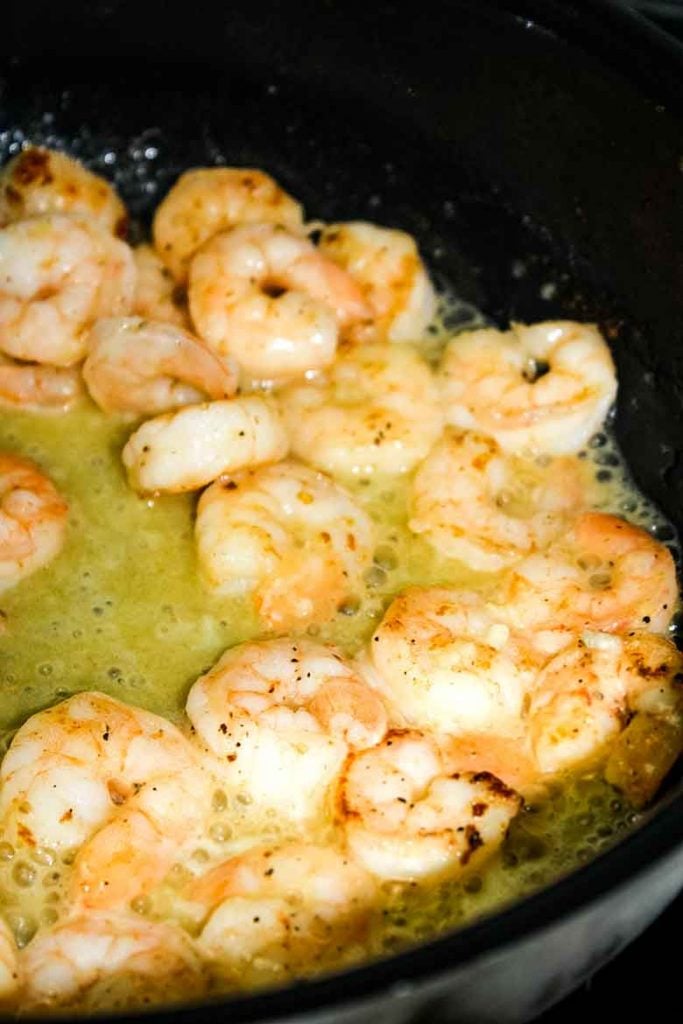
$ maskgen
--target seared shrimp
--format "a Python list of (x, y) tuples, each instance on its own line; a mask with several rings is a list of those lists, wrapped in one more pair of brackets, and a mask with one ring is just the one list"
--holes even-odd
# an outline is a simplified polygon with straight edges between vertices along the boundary
[(343, 489), (323, 475), (293, 462), (286, 462), (217, 481), (203, 493), (198, 506), (196, 529), (199, 558), (206, 583), (219, 595), (251, 592), (262, 620), (271, 628), (288, 629), (313, 621), (325, 621), (333, 616), (342, 602), (362, 586), (362, 572), (371, 565), (374, 533), (372, 520)]
[(408, 881), (451, 875), (493, 853), (504, 839), (508, 826), (521, 807), (521, 797), (489, 772), (464, 772), (456, 770), (441, 746), (427, 734), (418, 731), (398, 730), (389, 733), (383, 742), (350, 758), (340, 788), (339, 807), (349, 849), (365, 868), (381, 878)]
[(4, 920), (0, 918), (0, 1006), (5, 1007), (13, 998), (17, 996), (23, 980), (22, 973), (19, 966), (18, 952), (16, 943), (11, 930)]
[(0, 768), (0, 809), (6, 828), (13, 832), (19, 842), (64, 851), (78, 847), (145, 785), (170, 775), (195, 769), (196, 756), (190, 744), (172, 724), (155, 715), (96, 692), (85, 692), (72, 697), (53, 707), (31, 716), (15, 735)]
[(122, 457), (132, 486), (141, 493), (180, 492), (199, 489), (221, 476), (241, 469), (279, 461), (288, 454), (289, 440), (277, 408), (269, 399), (258, 397), (245, 397), (193, 406), (156, 417), (146, 422), (132, 434), (123, 450)]
[(189, 297), (191, 316), (200, 336), (219, 353), (234, 356), (247, 378), (279, 382), (325, 368), (334, 360), (340, 328), (370, 318), (370, 312), (359, 287), (343, 269), (318, 251), (310, 241), (271, 224), (249, 224), (215, 236), (195, 255), (190, 268)]
[(609, 632), (623, 632), (634, 629), (664, 633), (676, 609), (677, 589), (675, 566), (670, 552), (646, 531), (612, 515), (587, 511), (579, 516), (571, 529), (544, 553), (533, 554), (513, 567), (506, 587), (501, 593), (501, 612), (513, 627), (536, 634), (540, 643), (555, 636), (557, 648), (564, 640), (585, 629)]
[(280, 639), (244, 644), (227, 651), (215, 666), (192, 686), (188, 697), (187, 713), (201, 741), (221, 760), (221, 772), (227, 781), (257, 803), (257, 808), (270, 807), (293, 820), (311, 819), (324, 810), (329, 788), (340, 770), (348, 751), (369, 746), (381, 739), (387, 726), (383, 703), (336, 650), (303, 640)]
[(377, 344), (363, 346), (341, 354), (326, 376), (312, 383), (292, 386), (283, 391), (282, 404), (295, 455), (332, 474), (343, 477), (364, 476), (375, 473), (403, 474), (411, 470), (426, 456), (442, 430), (443, 418), (439, 406), (436, 385), (429, 367), (412, 348)]
[(91, 396), (104, 411), (157, 414), (210, 399), (228, 398), (235, 392), (237, 384), (236, 371), (226, 360), (222, 360), (189, 333), (173, 325), (134, 317), (98, 319), (90, 333), (88, 340), (88, 354), (83, 367), (83, 375)]
[(126, 234), (128, 218), (125, 207), (113, 188), (105, 179), (88, 170), (78, 161), (61, 152), (40, 147), (29, 147), (10, 160), (0, 174), (0, 226), (33, 217), (56, 213), (88, 217), (100, 227), (123, 238)]
[(415, 341), (420, 339), (436, 311), (436, 296), (413, 238), (403, 231), (384, 228), (365, 221), (327, 225), (322, 232), (319, 243), (319, 249), (346, 270), (361, 287), (372, 314), (372, 324), (357, 326), (352, 335), (363, 341), (367, 333), (373, 340), (394, 342)]
[(608, 347), (595, 326), (564, 321), (529, 326), (514, 324), (508, 333), (487, 329), (460, 334), (450, 342), (444, 355), (441, 376), (447, 421), (458, 427), (476, 430), (494, 438), (504, 450), (521, 453), (569, 454), (578, 451), (602, 424), (616, 396), (617, 385), (614, 365)]
[(155, 247), (180, 284), (186, 282), (191, 258), (202, 244), (218, 233), (240, 224), (259, 222), (280, 225), (295, 233), (303, 231), (302, 207), (276, 183), (274, 179), (262, 171), (248, 168), (201, 168), (188, 171), (179, 178), (157, 209), (154, 220), (153, 232)]
[(376, 883), (360, 866), (332, 848), (305, 843), (291, 843), (278, 847), (257, 847), (220, 865), (190, 885), (185, 896), (204, 908), (205, 920), (198, 941), (199, 949), (212, 959), (220, 961), (222, 969), (230, 966), (247, 983), (300, 970), (305, 966), (308, 972), (330, 950), (363, 939), (376, 895)]
[(191, 325), (185, 288), (176, 284), (171, 272), (165, 265), (154, 249), (149, 244), (143, 244), (136, 247), (133, 251), (136, 268), (136, 285), (132, 308), (134, 314), (147, 319), (161, 321), (186, 330), (191, 329)]
[(100, 317), (128, 313), (132, 302), (135, 283), (135, 268), (130, 248), (91, 221), (55, 214), (13, 223), (0, 231), (0, 350), (15, 358), (68, 367), (85, 356), (87, 333), (94, 320)]
[(535, 676), (536, 669), (502, 617), (498, 615), (475, 593), (437, 588), (426, 589), (410, 588), (397, 597), (390, 605), (369, 646), (369, 656), (377, 677), (376, 684), (408, 724), (452, 733), (489, 732), (502, 735), (520, 733), (524, 695)]
[(58, 413), (68, 411), (85, 393), (79, 367), (57, 367), (34, 363), (18, 362), (0, 355), (0, 406), (34, 412)]
[(12, 587), (26, 577), (49, 563), (60, 551), (64, 543), (69, 508), (52, 483), (32, 462), (7, 454), (0, 454), (0, 592)]
[(22, 995), (22, 1007), (40, 1011), (77, 1006), (81, 1009), (119, 1011), (147, 1004), (183, 1002), (199, 997), (205, 991), (206, 983), (200, 959), (190, 938), (176, 925), (146, 921), (134, 914), (114, 914), (98, 915), (92, 914), (70, 918), (37, 936), (21, 953), (21, 963), (26, 979), (26, 988)]
[(549, 662), (539, 677), (529, 709), (529, 728), (533, 751), (540, 769), (545, 772), (556, 772), (604, 757), (612, 741), (621, 733), (623, 740), (609, 767), (608, 778), (625, 790), (634, 803), (641, 804), (651, 797), (683, 747), (683, 659), (672, 643), (662, 637), (646, 633), (630, 633), (626, 638), (610, 634), (585, 632), (580, 639)]
[(567, 529), (569, 516), (578, 511), (584, 496), (582, 465), (575, 457), (545, 457), (528, 460), (502, 452), (493, 440), (474, 433), (448, 431), (417, 470), (412, 489), (412, 516), (408, 524), (413, 532), (424, 535), (431, 545), (449, 558), (459, 559), (478, 571), (498, 571), (518, 561), (533, 550), (544, 547)]

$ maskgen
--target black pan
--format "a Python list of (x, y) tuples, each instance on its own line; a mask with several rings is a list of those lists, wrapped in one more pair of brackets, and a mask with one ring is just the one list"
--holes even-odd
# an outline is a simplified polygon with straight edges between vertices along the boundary
[[(110, 0), (85, 5), (34, 1), (12, 14), (8, 51), (24, 55), (5, 62), (0, 103), (1, 157), (25, 139), (66, 147), (117, 181), (135, 216), (143, 219), (182, 168), (216, 162), (264, 166), (320, 218), (366, 218), (403, 227), (418, 236), (435, 277), (448, 280), (499, 324), (560, 316), (599, 321), (612, 342), (621, 384), (616, 428), (638, 483), (683, 528), (683, 119), (683, 60), (676, 46), (611, 3), (427, 0), (408, 6), (377, 0), (352, 14), (348, 4), (235, 2), (208, 12), (198, 3), (173, 16), (168, 5)], [(334, 977), (255, 997), (163, 1014), (163, 1020), (392, 1022), (439, 1019), (499, 1024), (530, 1019), (569, 991), (640, 932), (675, 894), (683, 883), (683, 792), (674, 779), (639, 828), (593, 862), (514, 907), (410, 952)], [(522, 259), (524, 277), (511, 271)]]

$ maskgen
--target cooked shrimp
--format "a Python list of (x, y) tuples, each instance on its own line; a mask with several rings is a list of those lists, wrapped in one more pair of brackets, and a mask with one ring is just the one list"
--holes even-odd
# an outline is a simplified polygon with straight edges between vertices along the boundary
[(377, 677), (376, 684), (408, 724), (452, 733), (489, 732), (502, 735), (519, 733), (522, 727), (521, 714), (524, 696), (535, 676), (536, 668), (505, 622), (475, 593), (437, 588), (408, 588), (391, 603), (369, 646), (369, 656)]
[(123, 450), (122, 457), (132, 486), (142, 493), (177, 492), (199, 489), (222, 475), (242, 469), (279, 461), (287, 455), (289, 442), (281, 417), (275, 405), (264, 397), (245, 397), (193, 406), (150, 419), (132, 434)]
[(340, 789), (340, 813), (350, 850), (365, 868), (381, 878), (410, 881), (455, 873), (493, 853), (503, 840), (510, 822), (521, 808), (521, 797), (489, 772), (470, 773), (456, 770), (438, 743), (427, 734), (418, 731), (397, 730), (389, 733), (383, 742), (350, 758)]
[(411, 470), (426, 456), (442, 430), (443, 418), (439, 407), (437, 389), (429, 368), (413, 348), (378, 344), (359, 347), (340, 355), (325, 377), (308, 384), (291, 386), (282, 393), (282, 404), (294, 454), (333, 475), (345, 477), (369, 475), (375, 473), (402, 474)]
[(135, 283), (135, 268), (130, 248), (91, 221), (55, 214), (13, 223), (0, 231), (0, 350), (15, 358), (68, 367), (85, 356), (87, 333), (95, 318), (128, 313), (132, 302)]
[(504, 450), (522, 453), (570, 454), (579, 450), (603, 422), (615, 398), (617, 387), (614, 365), (608, 347), (595, 326), (564, 321), (527, 326), (516, 324), (507, 332), (485, 329), (460, 334), (450, 342), (444, 355), (441, 374), (447, 421), (455, 426), (476, 430), (494, 438)]
[(412, 516), (408, 524), (413, 532), (423, 535), (433, 547), (448, 557), (459, 559), (478, 571), (498, 571), (518, 561), (533, 550), (544, 547), (567, 529), (569, 516), (577, 511), (584, 499), (583, 466), (574, 456), (544, 457), (528, 460), (502, 452), (493, 440), (474, 433), (448, 431), (417, 470), (412, 489)]
[(331, 783), (335, 780), (348, 751), (371, 745), (381, 739), (387, 726), (383, 703), (335, 649), (303, 640), (280, 639), (240, 645), (227, 651), (215, 666), (192, 686), (188, 697), (187, 713), (200, 739), (221, 760), (223, 777), (262, 807), (270, 807), (293, 820), (311, 819), (324, 809)]
[(140, 1005), (155, 1005), (189, 1001), (204, 993), (206, 985), (200, 959), (190, 938), (176, 925), (146, 921), (134, 914), (91, 914), (73, 917), (40, 934), (21, 953), (21, 963), (26, 979), (26, 988), (22, 998), (22, 1007), (40, 1011), (75, 1006), (93, 1011), (139, 1009)]
[(413, 238), (403, 231), (384, 228), (365, 221), (327, 225), (322, 232), (319, 243), (319, 249), (346, 270), (360, 285), (372, 313), (372, 324), (359, 325), (353, 333), (362, 341), (366, 333), (374, 340), (394, 342), (416, 341), (420, 339), (436, 311), (436, 296)]
[(0, 918), (0, 1006), (4, 1006), (17, 995), (23, 980), (22, 973), (19, 966), (17, 946), (11, 930), (4, 920)]
[[(585, 632), (580, 639), (549, 662), (539, 677), (529, 709), (529, 728), (534, 754), (542, 772), (555, 772), (604, 757), (609, 744), (621, 733), (633, 715), (649, 722), (648, 727), (659, 742), (660, 750), (633, 762), (638, 764), (638, 775), (626, 776), (624, 788), (635, 794), (637, 803), (645, 802), (654, 792), (683, 746), (683, 659), (672, 643), (662, 637), (646, 633), (632, 633), (625, 637), (610, 634)], [(664, 725), (669, 740), (661, 751), (663, 735), (658, 725)], [(624, 771), (620, 775), (613, 769), (613, 781), (623, 783)]]
[(303, 231), (302, 207), (277, 184), (275, 180), (262, 171), (248, 168), (222, 168), (196, 168), (181, 175), (157, 209), (154, 220), (153, 231), (155, 247), (179, 284), (185, 283), (193, 254), (214, 235), (238, 225), (257, 222), (280, 225), (295, 233)]
[(34, 363), (17, 362), (0, 355), (0, 406), (34, 412), (64, 412), (70, 409), (84, 394), (80, 369), (75, 367), (57, 367)]
[(187, 897), (205, 907), (205, 922), (198, 940), (198, 947), (210, 957), (221, 961), (224, 970), (227, 962), (237, 971), (247, 973), (252, 984), (256, 975), (288, 973), (305, 965), (308, 970), (328, 952), (364, 937), (376, 894), (376, 883), (361, 867), (332, 848), (305, 843), (290, 843), (279, 847), (257, 847), (220, 865), (190, 885)]
[(236, 391), (237, 377), (235, 368), (212, 352), (191, 334), (173, 325), (134, 317), (100, 319), (96, 322), (88, 337), (88, 355), (83, 366), (83, 376), (93, 399), (105, 412), (158, 413), (200, 402), (207, 398), (221, 399), (230, 397)]
[(218, 481), (205, 491), (199, 502), (196, 525), (199, 559), (207, 585), (220, 595), (251, 592), (260, 615), (269, 628), (287, 629), (332, 618), (344, 600), (362, 588), (362, 572), (371, 565), (374, 535), (373, 521), (342, 488), (323, 475), (295, 463), (286, 462)]
[(29, 218), (53, 213), (86, 216), (103, 229), (124, 238), (126, 234), (128, 219), (125, 207), (113, 188), (104, 178), (88, 170), (78, 161), (62, 152), (31, 146), (9, 161), (0, 174), (0, 226)]
[(269, 224), (248, 224), (215, 236), (197, 252), (190, 267), (189, 296), (191, 316), (200, 336), (219, 353), (234, 356), (247, 378), (279, 382), (325, 368), (334, 360), (340, 328), (369, 318), (371, 314), (359, 287), (345, 271), (317, 250), (309, 240)]
[(194, 748), (171, 723), (155, 715), (96, 692), (85, 692), (72, 697), (53, 707), (31, 716), (15, 735), (0, 768), (0, 813), (19, 841), (32, 847), (41, 846), (63, 851), (78, 847), (145, 785), (173, 774), (193, 770), (196, 763)]
[(191, 328), (186, 292), (184, 287), (177, 285), (170, 270), (166, 266), (153, 248), (146, 243), (136, 247), (133, 251), (136, 268), (136, 285), (132, 308), (133, 313), (144, 318), (165, 322), (186, 330)]
[(677, 589), (675, 566), (670, 551), (646, 531), (615, 516), (597, 512), (586, 512), (579, 516), (571, 529), (545, 552), (531, 555), (513, 568), (507, 584), (501, 592), (501, 612), (514, 628), (536, 633), (539, 641), (544, 642), (545, 635), (557, 637), (556, 649), (583, 629), (610, 632), (623, 632), (633, 629), (664, 633), (676, 609)]
[(50, 480), (30, 461), (6, 454), (0, 454), (0, 593), (49, 563), (60, 551), (64, 543), (69, 508)]

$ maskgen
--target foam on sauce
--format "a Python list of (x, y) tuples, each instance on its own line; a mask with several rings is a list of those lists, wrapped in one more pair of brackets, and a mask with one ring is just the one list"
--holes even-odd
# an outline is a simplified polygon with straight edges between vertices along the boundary
[[(126, 484), (119, 453), (132, 427), (86, 403), (68, 415), (51, 417), (3, 411), (0, 420), (0, 449), (28, 456), (43, 467), (70, 503), (69, 539), (63, 552), (50, 566), (0, 597), (7, 630), (0, 639), (0, 735), (4, 751), (17, 727), (32, 713), (81, 690), (97, 689), (182, 723), (185, 697), (191, 684), (227, 647), (259, 635), (259, 625), (246, 600), (212, 598), (200, 585), (193, 535), (194, 496), (141, 499)], [(481, 871), (430, 887), (386, 885), (368, 946), (331, 951), (309, 965), (310, 973), (397, 950), (485, 913), (548, 883), (603, 850), (638, 819), (629, 807), (594, 771), (553, 786), (544, 802), (527, 806), (514, 823), (500, 852)], [(408, 479), (357, 479), (348, 485), (379, 525), (374, 564), (366, 576), (367, 591), (349, 599), (331, 623), (308, 631), (321, 640), (337, 642), (347, 653), (355, 653), (369, 638), (393, 596), (411, 584), (465, 586), (490, 585), (490, 578), (443, 558), (407, 529)], [(22, 947), (41, 926), (57, 920), (70, 856), (60, 859), (51, 850), (15, 849), (5, 842), (0, 843), (0, 906)], [(609, 427), (593, 439), (582, 454), (590, 476), (595, 507), (624, 516), (648, 529), (678, 552), (674, 530), (634, 486)], [(205, 841), (193, 854), (199, 867), (242, 850), (253, 838), (244, 832), (245, 808), (218, 789)], [(133, 907), (141, 915), (179, 920), (192, 932), (193, 923), (173, 895), (187, 871), (179, 864), (156, 896)], [(425, 352), (433, 362), (452, 329), (486, 324), (477, 311), (452, 301), (443, 304), (441, 321), (428, 336)], [(261, 837), (284, 838), (277, 820), (263, 821)], [(217, 986), (234, 988), (238, 981), (229, 977)]]

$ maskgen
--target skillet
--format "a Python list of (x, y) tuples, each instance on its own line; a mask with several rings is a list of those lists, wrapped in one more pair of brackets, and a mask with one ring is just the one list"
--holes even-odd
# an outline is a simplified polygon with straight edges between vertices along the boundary
[[(218, 10), (192, 10), (176, 16), (155, 0), (144, 5), (112, 0), (58, 6), (39, 1), (13, 14), (5, 51), (16, 54), (0, 70), (0, 155), (3, 159), (26, 139), (66, 148), (115, 181), (141, 223), (184, 167), (221, 162), (265, 167), (314, 214), (325, 219), (358, 217), (403, 227), (417, 236), (436, 280), (447, 280), (495, 322), (563, 317), (598, 320), (612, 343), (621, 384), (616, 429), (637, 482), (680, 530), (683, 525), (683, 170), (683, 58), (675, 46), (615, 4), (516, 0), (425, 0), (416, 8), (379, 0), (360, 13), (331, 3), (255, 6), (240, 0)], [(258, 996), (160, 1014), (176, 1024), (220, 1018), (232, 1021), (397, 1022), (443, 1018), (465, 1023), (527, 1021), (568, 992), (642, 930), (683, 884), (683, 786), (675, 778), (639, 826), (605, 855), (507, 910), (407, 953), (341, 975)]]

